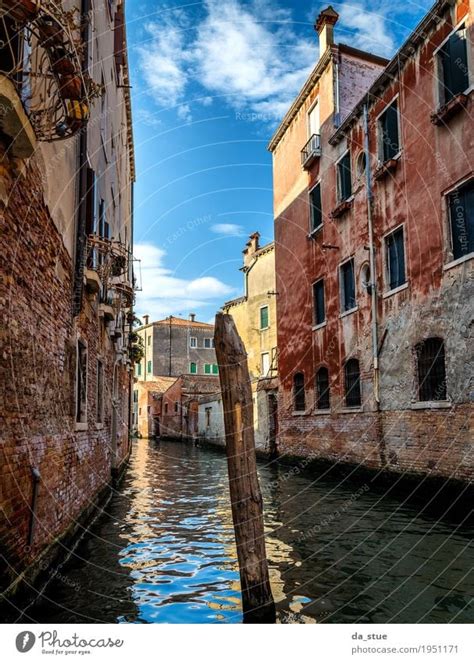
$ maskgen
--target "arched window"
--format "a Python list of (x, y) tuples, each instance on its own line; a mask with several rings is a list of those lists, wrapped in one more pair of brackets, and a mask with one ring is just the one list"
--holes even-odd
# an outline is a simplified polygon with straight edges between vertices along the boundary
[(356, 359), (350, 359), (345, 366), (345, 399), (347, 407), (361, 407), (361, 395), (360, 374), (359, 361)]
[(417, 358), (418, 395), (420, 401), (429, 401), (446, 400), (447, 396), (446, 381), (445, 358), (444, 341), (439, 338), (428, 338), (417, 345), (415, 349)]
[(295, 411), (305, 411), (305, 396), (304, 373), (295, 373), (293, 380), (293, 406)]
[(330, 407), (329, 375), (328, 369), (325, 367), (321, 367), (318, 371), (316, 375), (316, 403), (317, 409), (329, 409)]

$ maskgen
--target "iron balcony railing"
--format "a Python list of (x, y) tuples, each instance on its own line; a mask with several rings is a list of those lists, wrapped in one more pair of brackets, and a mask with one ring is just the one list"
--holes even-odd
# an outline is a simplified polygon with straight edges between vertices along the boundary
[(301, 151), (301, 158), (302, 168), (308, 169), (315, 159), (320, 157), (321, 151), (320, 134), (313, 134), (305, 145)]

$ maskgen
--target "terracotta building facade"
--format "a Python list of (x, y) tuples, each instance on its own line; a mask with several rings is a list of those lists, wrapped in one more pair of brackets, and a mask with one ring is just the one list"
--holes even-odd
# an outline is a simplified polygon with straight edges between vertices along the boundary
[(321, 13), (315, 26), (320, 38), (320, 60), (270, 143), (274, 170), (275, 239), (280, 396), (278, 449), (281, 454), (311, 457), (397, 472), (469, 480), (473, 476), (472, 431), (472, 392), (474, 319), (474, 151), (472, 127), (474, 68), (470, 3), (437, 1), (389, 63), (333, 41), (337, 14), (331, 7)]
[(129, 344), (133, 299), (132, 219), (134, 164), (123, 0), (103, 4), (87, 1), (45, 2), (3, 2), (0, 13), (1, 42), (0, 55), (0, 148), (2, 159), (0, 174), (0, 313), (1, 321), (0, 350), (1, 417), (0, 424), (0, 551), (2, 558), (1, 588), (11, 595), (23, 586), (31, 586), (60, 559), (123, 469), (130, 451), (129, 427), (133, 366)]

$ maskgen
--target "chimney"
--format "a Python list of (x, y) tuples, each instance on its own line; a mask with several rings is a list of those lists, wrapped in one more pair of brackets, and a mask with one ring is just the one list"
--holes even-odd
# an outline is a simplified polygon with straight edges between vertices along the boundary
[(189, 316), (189, 321), (191, 322), (195, 322), (195, 317), (196, 317), (195, 313), (190, 313)]
[(149, 315), (143, 315), (144, 325), (148, 325), (149, 321)]
[(331, 47), (334, 43), (334, 27), (339, 17), (338, 13), (329, 5), (325, 10), (321, 11), (316, 20), (314, 28), (319, 36), (319, 58), (321, 59), (328, 47)]
[(245, 248), (243, 252), (244, 258), (244, 267), (248, 267), (252, 261), (254, 254), (258, 251), (260, 247), (259, 243), (260, 233), (256, 232), (251, 234)]

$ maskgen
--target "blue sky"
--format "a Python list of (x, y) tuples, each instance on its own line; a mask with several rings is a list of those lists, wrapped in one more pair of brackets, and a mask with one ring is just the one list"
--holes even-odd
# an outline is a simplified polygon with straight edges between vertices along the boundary
[[(135, 195), (135, 254), (141, 261), (142, 292), (137, 293), (137, 315), (150, 314), (152, 319), (195, 312), (200, 320), (209, 321), (224, 301), (241, 294), (241, 252), (249, 233), (259, 230), (263, 244), (273, 239), (271, 155), (265, 150), (268, 140), (318, 58), (317, 36), (312, 27), (316, 16), (326, 3), (300, 1), (291, 3), (266, 0), (205, 0), (201, 2), (134, 0), (127, 5), (127, 22), (132, 89), (137, 176)], [(390, 57), (430, 6), (431, 1), (373, 1), (332, 3), (340, 15), (335, 40)]]

